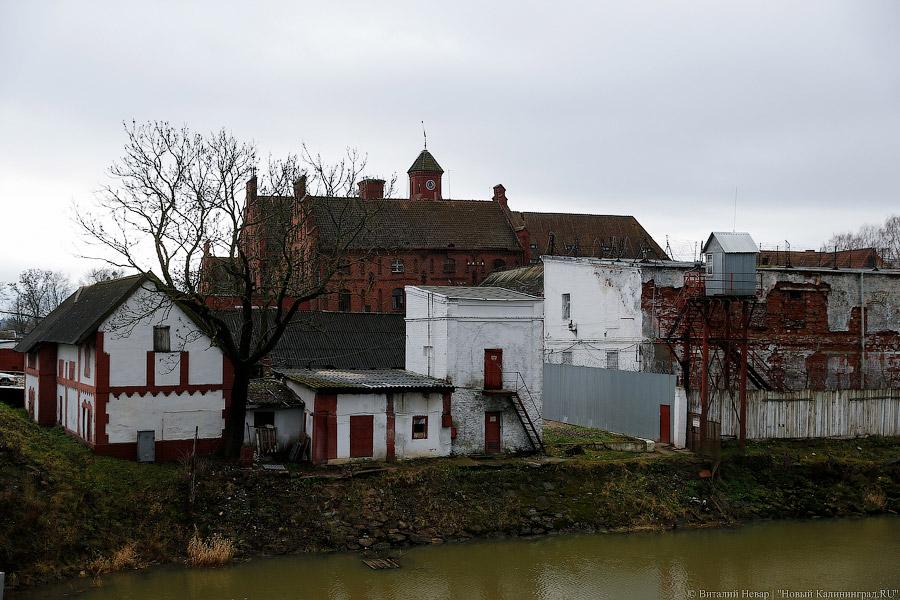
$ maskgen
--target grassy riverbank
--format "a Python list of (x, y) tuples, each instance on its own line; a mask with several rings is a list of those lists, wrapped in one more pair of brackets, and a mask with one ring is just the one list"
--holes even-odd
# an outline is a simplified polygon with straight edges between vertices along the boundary
[(59, 431), (30, 424), (21, 413), (0, 404), (0, 570), (7, 570), (11, 584), (24, 585), (101, 570), (119, 550), (130, 547), (136, 556), (124, 564), (183, 560), (195, 528), (205, 537), (216, 534), (234, 543), (238, 558), (269, 554), (342, 550), (388, 552), (413, 544), (436, 543), (488, 536), (533, 535), (572, 531), (619, 531), (725, 525), (751, 519), (858, 515), (900, 510), (900, 439), (882, 439), (754, 444), (744, 456), (729, 447), (723, 453), (719, 480), (700, 479), (697, 473), (710, 465), (690, 454), (630, 454), (605, 450), (591, 432), (564, 430), (548, 434), (552, 455), (567, 456), (575, 444), (588, 447), (570, 458), (481, 460), (457, 458), (405, 463), (378, 470), (364, 468), (293, 471), (286, 477), (213, 462), (201, 477), (194, 507), (188, 507), (185, 473), (178, 465), (144, 465), (97, 457)]

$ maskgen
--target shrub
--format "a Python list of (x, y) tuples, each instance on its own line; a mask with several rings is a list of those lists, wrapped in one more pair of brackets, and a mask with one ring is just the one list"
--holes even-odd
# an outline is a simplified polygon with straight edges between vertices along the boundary
[(187, 551), (187, 561), (191, 566), (199, 567), (220, 566), (226, 564), (231, 561), (235, 553), (233, 543), (219, 534), (215, 534), (205, 541), (196, 530), (195, 531), (188, 544)]

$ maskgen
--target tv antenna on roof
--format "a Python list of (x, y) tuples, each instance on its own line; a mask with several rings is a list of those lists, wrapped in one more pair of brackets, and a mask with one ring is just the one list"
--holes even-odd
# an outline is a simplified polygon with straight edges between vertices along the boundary
[(426, 130), (424, 124), (424, 120), (421, 121), (422, 126), (424, 143), (424, 149), (427, 150), (427, 137)]

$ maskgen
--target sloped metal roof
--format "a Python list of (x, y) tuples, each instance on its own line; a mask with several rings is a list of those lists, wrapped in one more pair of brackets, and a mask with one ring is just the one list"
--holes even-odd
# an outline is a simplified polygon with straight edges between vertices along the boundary
[(500, 301), (540, 300), (540, 298), (506, 288), (502, 287), (440, 286), (411, 286), (441, 295), (451, 299), (466, 299)]
[(534, 265), (501, 271), (497, 271), (488, 275), (482, 282), (480, 286), (504, 288), (533, 296), (542, 297), (544, 292), (543, 263), (539, 263)]
[(702, 252), (706, 252), (711, 242), (715, 239), (719, 244), (724, 252), (729, 253), (756, 253), (760, 250), (748, 232), (712, 232), (703, 247)]
[(261, 378), (250, 380), (248, 387), (248, 405), (270, 408), (290, 408), (304, 405), (304, 403), (299, 397), (290, 390), (284, 382), (273, 378)]
[(452, 385), (444, 381), (404, 370), (396, 369), (361, 370), (313, 369), (287, 369), (274, 371), (290, 380), (299, 383), (315, 390), (340, 391), (386, 391), (397, 390), (448, 391), (453, 389)]

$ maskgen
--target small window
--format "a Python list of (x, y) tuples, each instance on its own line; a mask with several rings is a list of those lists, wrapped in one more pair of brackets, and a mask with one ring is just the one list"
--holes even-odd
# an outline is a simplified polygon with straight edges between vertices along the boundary
[(571, 318), (570, 303), (570, 294), (565, 292), (562, 296), (562, 320), (568, 320)]
[(799, 300), (802, 298), (801, 293), (799, 290), (790, 290), (789, 293), (789, 299), (794, 300)]
[(428, 416), (414, 416), (412, 422), (412, 439), (427, 439), (428, 427)]
[(153, 330), (154, 336), (153, 343), (155, 352), (170, 352), (170, 326), (155, 326)]
[(573, 355), (572, 351), (565, 351), (561, 353), (561, 364), (566, 364), (570, 365), (573, 364)]
[(29, 368), (36, 368), (36, 353), (32, 352), (27, 354), (27, 364)]
[(404, 273), (405, 269), (404, 261), (401, 259), (395, 259), (391, 265), (391, 273)]
[(451, 274), (456, 272), (456, 261), (451, 258), (447, 258), (444, 262), (444, 273), (449, 273)]
[(274, 411), (254, 411), (254, 427), (274, 426)]
[(392, 292), (392, 309), (395, 311), (402, 311), (404, 307), (404, 290), (401, 288), (395, 288)]
[(505, 261), (502, 259), (495, 259), (493, 262), (493, 270), (495, 271), (505, 269), (506, 265)]
[(338, 299), (338, 311), (343, 312), (349, 312), (351, 309), (351, 294), (349, 290), (344, 289), (340, 291)]
[(619, 369), (619, 351), (606, 351), (606, 369)]
[(68, 378), (73, 381), (76, 379), (76, 365), (75, 361), (69, 361), (68, 364)]
[(90, 377), (91, 373), (92, 350), (90, 346), (85, 346), (84, 351), (84, 377)]

